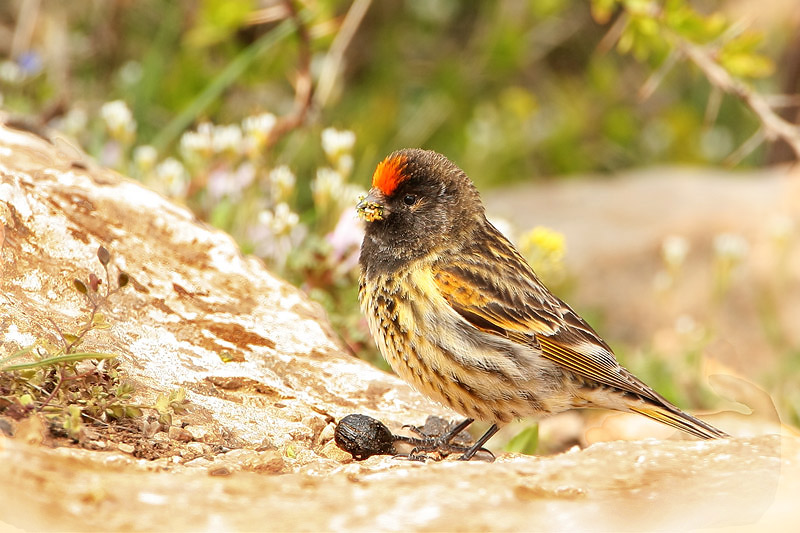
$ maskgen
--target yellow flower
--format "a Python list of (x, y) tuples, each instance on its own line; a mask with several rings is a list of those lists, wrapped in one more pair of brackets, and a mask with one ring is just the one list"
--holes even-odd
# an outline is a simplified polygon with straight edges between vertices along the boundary
[(522, 235), (519, 244), (519, 249), (539, 276), (546, 282), (556, 283), (563, 279), (565, 274), (564, 259), (566, 248), (565, 238), (563, 234), (547, 227), (537, 226)]

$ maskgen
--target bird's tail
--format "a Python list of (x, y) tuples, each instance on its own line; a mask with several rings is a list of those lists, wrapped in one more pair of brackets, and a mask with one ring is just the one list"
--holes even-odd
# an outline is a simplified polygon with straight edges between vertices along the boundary
[(636, 412), (654, 420), (667, 425), (691, 434), (702, 439), (725, 438), (730, 437), (730, 435), (699, 419), (682, 411), (676, 407), (668, 403), (665, 405), (646, 404), (628, 405), (629, 410)]

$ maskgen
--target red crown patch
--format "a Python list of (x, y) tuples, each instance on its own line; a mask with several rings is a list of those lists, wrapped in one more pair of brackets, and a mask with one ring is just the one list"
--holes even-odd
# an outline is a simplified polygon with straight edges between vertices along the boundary
[(409, 177), (405, 173), (407, 162), (406, 156), (390, 156), (379, 163), (373, 175), (372, 186), (379, 189), (384, 195), (388, 196), (392, 195), (399, 185)]

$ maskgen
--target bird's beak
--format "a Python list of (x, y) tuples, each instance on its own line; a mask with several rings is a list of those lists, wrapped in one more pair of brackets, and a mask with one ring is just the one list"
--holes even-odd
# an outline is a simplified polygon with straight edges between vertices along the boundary
[(356, 208), (359, 218), (367, 222), (382, 220), (388, 215), (388, 210), (385, 203), (384, 195), (373, 187), (366, 196), (360, 198)]

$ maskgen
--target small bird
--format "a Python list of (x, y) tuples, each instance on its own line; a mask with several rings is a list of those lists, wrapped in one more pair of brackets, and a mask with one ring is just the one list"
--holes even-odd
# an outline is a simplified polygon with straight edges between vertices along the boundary
[(544, 286), (521, 254), (487, 219), (479, 193), (466, 173), (440, 153), (418, 149), (406, 149), (393, 152), (376, 167), (368, 195), (358, 201), (357, 212), (367, 225), (360, 253), (359, 302), (377, 346), (394, 371), (419, 391), (468, 418), (436, 441), (443, 446), (476, 419), (492, 423), (488, 431), (459, 458), (468, 461), (506, 422), (525, 417), (540, 418), (574, 408), (601, 408), (638, 413), (701, 438), (723, 438), (729, 435), (677, 408), (618, 363), (610, 347), (579, 315)]

